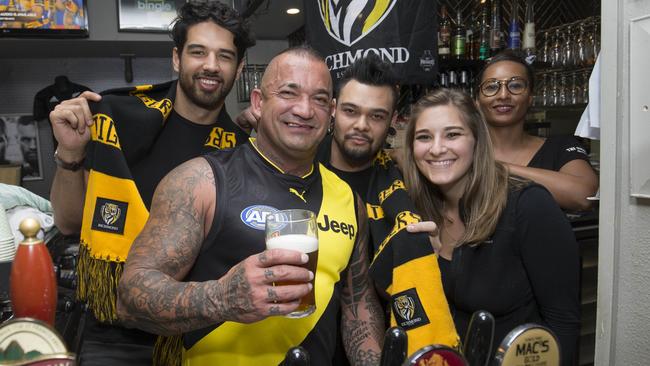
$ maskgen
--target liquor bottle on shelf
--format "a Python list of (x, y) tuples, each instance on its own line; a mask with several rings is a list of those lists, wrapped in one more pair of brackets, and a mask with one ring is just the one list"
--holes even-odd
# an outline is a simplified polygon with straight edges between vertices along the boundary
[(488, 22), (488, 12), (487, 3), (483, 3), (482, 6), (480, 20), (478, 47), (478, 60), (486, 60), (490, 55), (490, 30)]
[(441, 8), (441, 19), (439, 24), (438, 51), (438, 56), (440, 60), (445, 60), (449, 59), (451, 51), (451, 22), (447, 10), (446, 6), (443, 4)]
[(457, 87), (458, 85), (458, 72), (455, 70), (449, 70), (448, 74), (449, 78), (449, 87)]
[(466, 70), (461, 70), (460, 73), (460, 78), (459, 87), (467, 93), (471, 95), (472, 95), (473, 91), (471, 85), (469, 74), (470, 73)]
[(519, 22), (518, 18), (519, 6), (518, 0), (513, 0), (512, 5), (511, 19), (509, 27), (509, 32), (507, 48), (517, 50), (521, 49), (521, 36)]
[(449, 76), (446, 72), (442, 71), (439, 74), (439, 81), (440, 87), (447, 88), (445, 87), (449, 87)]
[(492, 0), (492, 9), (490, 31), (490, 49), (491, 55), (497, 54), (503, 47), (503, 35), (501, 29), (500, 6), (499, 0)]
[(525, 22), (523, 36), (523, 49), (527, 58), (528, 57), (535, 55), (535, 24), (534, 19), (533, 0), (527, 0), (526, 4), (525, 13)]
[(474, 59), (473, 51), (474, 47), (474, 34), (475, 34), (474, 30), (475, 26), (474, 21), (476, 19), (473, 9), (472, 12), (465, 23), (466, 24), (465, 31), (465, 59), (470, 60)]
[(452, 58), (459, 60), (465, 59), (466, 37), (466, 33), (464, 24), (462, 19), (462, 15), (460, 9), (457, 12), (456, 21), (456, 25), (454, 30), (454, 34), (452, 42)]

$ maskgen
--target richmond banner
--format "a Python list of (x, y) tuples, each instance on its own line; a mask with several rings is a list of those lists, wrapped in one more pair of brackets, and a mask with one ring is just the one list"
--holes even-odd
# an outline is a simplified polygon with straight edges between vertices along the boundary
[(357, 59), (374, 52), (393, 64), (403, 84), (432, 84), (437, 74), (437, 0), (304, 0), (306, 38), (308, 43), (324, 56), (335, 83), (341, 76), (344, 70)]

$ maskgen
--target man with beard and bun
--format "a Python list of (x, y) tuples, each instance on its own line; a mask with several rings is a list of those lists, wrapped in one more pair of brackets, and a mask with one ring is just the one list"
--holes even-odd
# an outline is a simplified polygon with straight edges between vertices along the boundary
[[(288, 349), (299, 345), (308, 351), (312, 366), (331, 366), (338, 331), (337, 314), (342, 313), (340, 325), (346, 352), (353, 365), (378, 365), (384, 323), (373, 286), (368, 277), (367, 221), (362, 202), (346, 183), (314, 159), (318, 146), (325, 134), (333, 110), (331, 77), (324, 60), (310, 48), (299, 47), (283, 51), (270, 62), (262, 78), (261, 87), (251, 92), (252, 108), (260, 118), (257, 138), (235, 149), (213, 152), (189, 161), (170, 172), (156, 189), (149, 220), (131, 248), (119, 287), (118, 311), (125, 324), (161, 334), (183, 334), (183, 365), (227, 365), (250, 366), (282, 364)], [(251, 217), (286, 209), (306, 209), (316, 213), (318, 225), (318, 262), (315, 274), (301, 266), (308, 261), (307, 254), (287, 249), (266, 249), (263, 221)], [(283, 317), (299, 306), (300, 298), (313, 290), (317, 309), (310, 315), (297, 320)]]
[(184, 162), (212, 150), (230, 148), (246, 142), (248, 135), (232, 122), (224, 107), (224, 102), (241, 70), (246, 49), (254, 44), (248, 25), (231, 7), (215, 1), (192, 1), (181, 6), (171, 33), (174, 41), (173, 66), (180, 79), (166, 83), (107, 91), (99, 95), (85, 91), (81, 97), (60, 103), (50, 115), (54, 133), (59, 144), (54, 156), (58, 166), (51, 191), (55, 222), (61, 232), (71, 234), (81, 231), (77, 295), (89, 308), (80, 354), (81, 365), (151, 364), (153, 335), (120, 327), (116, 312), (116, 287), (130, 246), (146, 222), (154, 190), (161, 179), (174, 168)]
[[(376, 55), (370, 54), (366, 57), (358, 60), (347, 69), (339, 82), (331, 134), (324, 139), (319, 148), (317, 159), (350, 185), (366, 204), (372, 249), (369, 253), (372, 261), (370, 273), (387, 306), (387, 316), (392, 324), (404, 327), (409, 337), (409, 354), (426, 345), (433, 343), (457, 346), (459, 341), (443, 290), (437, 261), (427, 235), (415, 232), (428, 231), (430, 223), (421, 223), (413, 204), (408, 197), (401, 174), (386, 152), (382, 149), (391, 123), (396, 119), (397, 88), (398, 80), (390, 63), (383, 61)], [(409, 322), (401, 318), (397, 304), (412, 299), (414, 314), (421, 320)], [(243, 128), (257, 126), (258, 116), (250, 108), (238, 116), (237, 121)], [(345, 359), (339, 359), (337, 364), (344, 364)], [(342, 352), (336, 352), (340, 358)]]

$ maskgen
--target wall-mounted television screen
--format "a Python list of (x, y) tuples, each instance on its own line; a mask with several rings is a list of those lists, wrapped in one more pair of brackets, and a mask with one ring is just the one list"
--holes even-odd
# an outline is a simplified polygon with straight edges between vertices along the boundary
[(86, 0), (0, 0), (0, 36), (69, 37), (88, 37), (88, 28)]
[(119, 31), (132, 32), (162, 32), (166, 33), (169, 31), (171, 24), (177, 15), (177, 9), (181, 7), (187, 0), (118, 0), (118, 9)]

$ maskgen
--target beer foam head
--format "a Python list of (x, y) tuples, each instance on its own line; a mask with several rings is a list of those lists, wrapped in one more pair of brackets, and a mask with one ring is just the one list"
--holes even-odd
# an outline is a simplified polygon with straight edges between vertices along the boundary
[(289, 249), (299, 251), (305, 253), (310, 253), (316, 251), (318, 248), (318, 239), (312, 236), (301, 234), (288, 234), (269, 238), (266, 242), (267, 249), (276, 249), (274, 248)]

